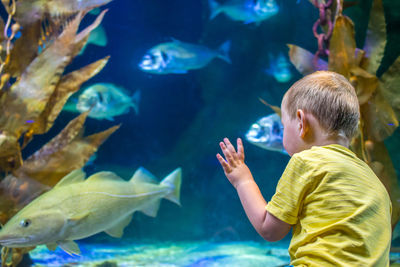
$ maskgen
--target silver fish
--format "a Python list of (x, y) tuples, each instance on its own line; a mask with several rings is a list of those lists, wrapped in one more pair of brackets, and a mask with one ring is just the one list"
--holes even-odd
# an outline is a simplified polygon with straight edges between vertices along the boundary
[(215, 0), (209, 0), (209, 4), (211, 11), (210, 15), (210, 19), (212, 19), (218, 15), (219, 13), (223, 13), (233, 20), (237, 21), (241, 21), (245, 23), (245, 24), (254, 23), (258, 24), (262, 21), (267, 19), (275, 15), (279, 12), (279, 8), (275, 0), (228, 0), (222, 4), (219, 3)]
[(132, 97), (128, 96), (124, 89), (111, 83), (97, 83), (85, 89), (79, 96), (76, 105), (76, 109), (80, 112), (90, 111), (88, 116), (97, 119), (102, 119), (113, 120), (113, 117), (129, 112), (130, 108), (133, 108), (138, 115), (139, 111), (140, 91), (136, 91)]
[(187, 73), (188, 70), (199, 69), (207, 65), (215, 58), (219, 58), (229, 63), (230, 63), (229, 53), (230, 45), (230, 41), (223, 43), (218, 50), (213, 50), (207, 47), (200, 45), (182, 42), (174, 39), (173, 41), (159, 44), (150, 49), (143, 57), (138, 67), (143, 71), (155, 74), (182, 74)]
[(280, 116), (275, 113), (270, 115), (263, 117), (256, 122), (257, 123), (252, 124), (245, 136), (247, 141), (266, 150), (277, 151), (282, 153), (287, 154), (283, 146), (283, 127)]
[(288, 59), (287, 58), (283, 53), (279, 53), (278, 56), (274, 56), (273, 54), (269, 54), (269, 68), (266, 69), (265, 72), (270, 75), (274, 77), (277, 82), (284, 83), (289, 82), (292, 78), (291, 64), (290, 64)]
[(164, 198), (179, 204), (181, 180), (181, 169), (179, 168), (172, 172), (159, 183), (150, 173), (143, 168), (139, 168), (130, 180), (126, 181), (111, 172), (99, 172), (85, 179), (85, 173), (80, 170), (75, 170), (63, 178), (54, 188), (35, 199), (21, 210), (8, 221), (0, 231), (0, 245), (7, 247), (26, 247), (46, 244), (52, 251), (58, 246), (69, 254), (80, 254), (80, 249), (74, 241), (91, 236), (103, 231), (114, 237), (122, 237), (123, 229), (131, 222), (132, 214), (136, 211), (141, 211), (147, 215), (155, 217), (158, 211), (161, 199)]

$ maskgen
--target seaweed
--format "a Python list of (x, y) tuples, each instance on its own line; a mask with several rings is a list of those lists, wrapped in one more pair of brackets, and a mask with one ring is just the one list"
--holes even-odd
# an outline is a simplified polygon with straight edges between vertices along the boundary
[[(82, 168), (97, 149), (119, 126), (112, 127), (102, 132), (87, 136), (83, 136), (83, 127), (88, 113), (83, 113), (68, 123), (63, 130), (40, 149), (24, 160), (21, 151), (37, 135), (48, 133), (69, 97), (80, 88), (83, 83), (101, 71), (108, 61), (108, 56), (72, 72), (65, 73), (66, 68), (87, 42), (90, 32), (100, 24), (107, 10), (100, 13), (91, 25), (78, 32), (79, 26), (86, 13), (92, 9), (106, 4), (112, 0), (65, 1), (23, 0), (1, 0), (8, 14), (7, 23), (0, 19), (0, 31), (5, 33), (0, 38), (0, 172), (4, 175), (0, 182), (0, 223), (4, 223), (29, 202), (52, 187), (63, 177), (74, 169)], [(2, 266), (16, 266), (25, 254), (34, 248), (2, 248)], [(18, 38), (14, 37), (19, 30), (22, 35)]]

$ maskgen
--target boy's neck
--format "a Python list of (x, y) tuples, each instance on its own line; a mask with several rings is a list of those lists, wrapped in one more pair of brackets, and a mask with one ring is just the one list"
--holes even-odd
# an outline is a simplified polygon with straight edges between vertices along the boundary
[(337, 134), (328, 133), (320, 124), (316, 118), (312, 114), (310, 117), (309, 113), (307, 117), (309, 125), (309, 131), (307, 136), (303, 139), (305, 147), (309, 149), (313, 146), (324, 146), (333, 144), (337, 144), (349, 148), (350, 142), (347, 137), (346, 137), (341, 134), (335, 133)]
[(320, 136), (320, 140), (319, 138), (310, 144), (310, 148), (313, 146), (324, 146), (333, 144), (337, 144), (343, 146), (347, 148), (349, 147), (349, 143), (348, 139), (341, 136)]
[(304, 145), (301, 150), (302, 151), (310, 149), (315, 146), (324, 146), (336, 144), (336, 145), (340, 145), (344, 147), (349, 148), (349, 142), (346, 138), (340, 137), (342, 138), (323, 138), (313, 141), (315, 142), (310, 142), (304, 143)]

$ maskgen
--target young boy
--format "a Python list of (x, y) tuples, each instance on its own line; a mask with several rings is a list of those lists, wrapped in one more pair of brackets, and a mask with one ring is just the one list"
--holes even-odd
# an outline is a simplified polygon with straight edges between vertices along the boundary
[(387, 192), (383, 185), (366, 163), (356, 157), (354, 153), (348, 149), (350, 141), (357, 130), (360, 113), (358, 101), (354, 88), (342, 75), (333, 72), (319, 71), (304, 77), (293, 85), (283, 97), (281, 108), (284, 129), (283, 144), (291, 158), (277, 186), (275, 194), (267, 205), (244, 160), (244, 151), (241, 139), (237, 138), (237, 151), (226, 137), (220, 145), (225, 158), (217, 154), (226, 176), (237, 191), (245, 212), (253, 226), (262, 237), (269, 241), (279, 241), (293, 228), (293, 234), (289, 248), (292, 266), (389, 266), (389, 253), (391, 237), (391, 203)]

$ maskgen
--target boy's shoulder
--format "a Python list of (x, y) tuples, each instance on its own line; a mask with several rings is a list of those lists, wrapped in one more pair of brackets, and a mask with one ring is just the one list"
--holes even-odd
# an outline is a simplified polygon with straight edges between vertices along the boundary
[(341, 162), (346, 162), (346, 165), (351, 162), (360, 165), (364, 165), (365, 162), (358, 158), (354, 152), (347, 148), (338, 144), (332, 144), (324, 146), (314, 146), (310, 149), (304, 150), (293, 155), (291, 160), (301, 164), (314, 166), (318, 168), (322, 165), (331, 165), (328, 163), (332, 163), (336, 166)]
[[(337, 144), (329, 144), (331, 145), (319, 146), (314, 146), (309, 149), (305, 150), (304, 150), (293, 155), (293, 157), (296, 157), (300, 159), (305, 159), (309, 158), (316, 159), (322, 159), (326, 157), (346, 157), (357, 158), (357, 157), (354, 152), (353, 152), (349, 149), (341, 145)], [(317, 156), (321, 156), (323, 158), (321, 158)]]

